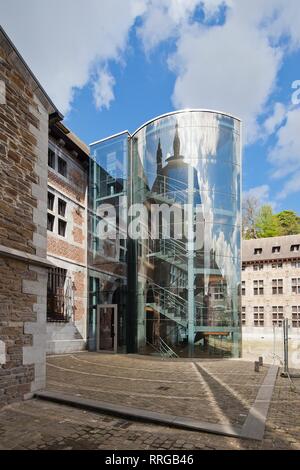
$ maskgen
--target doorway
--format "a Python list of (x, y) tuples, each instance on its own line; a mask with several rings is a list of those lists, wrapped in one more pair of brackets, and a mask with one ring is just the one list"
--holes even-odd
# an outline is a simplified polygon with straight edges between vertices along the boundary
[(117, 304), (103, 304), (97, 306), (97, 350), (101, 352), (106, 352), (117, 353)]

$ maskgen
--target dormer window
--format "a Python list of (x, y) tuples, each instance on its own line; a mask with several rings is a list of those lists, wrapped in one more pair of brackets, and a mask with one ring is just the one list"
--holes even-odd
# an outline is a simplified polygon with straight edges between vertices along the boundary
[(280, 253), (280, 246), (273, 246), (272, 249), (272, 253)]
[(262, 254), (262, 248), (254, 248), (254, 255), (257, 255)]
[(300, 244), (293, 244), (295, 245), (291, 245), (290, 251), (292, 252), (296, 252), (300, 251)]

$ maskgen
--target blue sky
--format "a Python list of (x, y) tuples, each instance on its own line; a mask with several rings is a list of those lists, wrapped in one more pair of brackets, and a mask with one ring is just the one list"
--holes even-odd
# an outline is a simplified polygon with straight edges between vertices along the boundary
[(300, 98), (292, 103), (292, 84), (300, 79), (300, 0), (186, 0), (75, 0), (54, 0), (50, 2), (35, 0), (0, 0), (1, 23), (58, 107), (65, 115), (65, 122), (81, 139), (88, 143), (125, 129), (132, 131), (148, 119), (172, 110), (188, 107), (217, 109), (240, 116), (244, 122), (243, 177), (244, 194), (257, 196), (262, 203), (271, 203), (276, 211), (288, 208), (299, 212), (300, 170)]

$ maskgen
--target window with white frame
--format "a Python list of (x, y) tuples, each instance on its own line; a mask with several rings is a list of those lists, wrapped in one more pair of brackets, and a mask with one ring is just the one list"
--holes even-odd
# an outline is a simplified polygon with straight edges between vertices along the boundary
[(291, 267), (294, 268), (300, 268), (300, 261), (292, 261), (291, 263)]
[(275, 262), (277, 263), (272, 263), (272, 269), (279, 269), (283, 268), (283, 263), (281, 262)]
[(281, 327), (282, 326), (283, 318), (283, 306), (273, 306), (272, 309), (272, 320), (273, 326), (277, 326)]
[(241, 315), (242, 325), (245, 326), (246, 324), (246, 307), (244, 306), (243, 305)]
[(300, 306), (292, 306), (292, 327), (299, 328), (300, 326)]
[(242, 281), (242, 287), (241, 292), (242, 290), (242, 295), (245, 296), (246, 294), (246, 288), (245, 281)]
[[(48, 208), (47, 219), (47, 230), (53, 232), (57, 230), (59, 236), (66, 237), (67, 221), (62, 218), (66, 218), (67, 202), (57, 196), (57, 205), (56, 202), (56, 197), (54, 193), (48, 191)], [(55, 219), (57, 219), (57, 224), (55, 223)]]
[(254, 326), (264, 326), (264, 306), (254, 306), (253, 309), (254, 322)]
[(67, 163), (63, 158), (59, 157), (58, 158), (58, 170), (57, 168), (58, 173), (65, 177), (67, 177)]
[(274, 295), (283, 294), (283, 279), (272, 279), (272, 294)]
[(253, 267), (253, 271), (256, 271), (263, 270), (263, 266), (264, 267), (262, 263), (258, 264), (254, 264)]
[(55, 169), (55, 152), (51, 149), (49, 147), (48, 152), (48, 166), (53, 169)]
[(264, 281), (262, 280), (254, 280), (253, 283), (253, 291), (254, 295), (263, 295), (264, 293)]
[(292, 245), (291, 246), (290, 251), (295, 252), (299, 252), (300, 250), (300, 244), (294, 244)]
[(292, 278), (292, 293), (299, 294), (300, 292), (300, 278)]

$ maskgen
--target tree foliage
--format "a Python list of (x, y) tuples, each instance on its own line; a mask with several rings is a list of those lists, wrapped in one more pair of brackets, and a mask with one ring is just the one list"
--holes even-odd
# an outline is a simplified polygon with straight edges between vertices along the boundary
[(276, 214), (273, 213), (273, 208), (269, 205), (264, 205), (260, 206), (258, 199), (252, 196), (245, 198), (243, 205), (243, 239), (262, 238), (298, 234), (300, 233), (300, 218), (293, 210), (285, 210)]
[(300, 218), (294, 211), (290, 210), (285, 210), (275, 215), (275, 217), (277, 221), (280, 228), (280, 235), (288, 235), (299, 234), (300, 232)]

